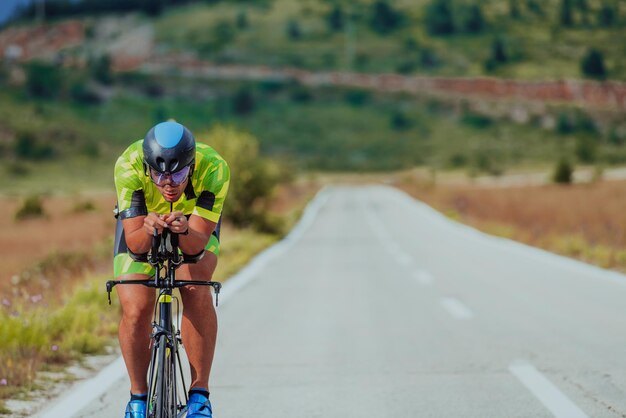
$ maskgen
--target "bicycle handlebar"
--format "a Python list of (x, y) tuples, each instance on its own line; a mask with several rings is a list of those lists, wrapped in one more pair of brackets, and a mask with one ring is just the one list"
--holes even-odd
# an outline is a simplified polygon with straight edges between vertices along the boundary
[(191, 280), (177, 280), (164, 286), (164, 283), (158, 283), (153, 280), (112, 280), (106, 282), (106, 289), (107, 289), (109, 305), (111, 304), (111, 300), (110, 295), (114, 286), (123, 284), (134, 285), (142, 285), (151, 288), (169, 288), (173, 289), (191, 285), (210, 286), (214, 289), (216, 297), (216, 306), (218, 306), (219, 300), (219, 294), (222, 286), (220, 282)]
[[(155, 229), (152, 239), (151, 252), (148, 258), (150, 264), (158, 269), (167, 261), (174, 264), (174, 269), (184, 262), (184, 258), (179, 254), (178, 241), (178, 234), (165, 230), (160, 235)], [(171, 281), (166, 278), (159, 278), (158, 271), (153, 280), (115, 280), (107, 281), (106, 284), (109, 306), (111, 303), (111, 293), (114, 286), (123, 284), (140, 285), (152, 288), (164, 289), (172, 289), (192, 285), (209, 286), (213, 287), (216, 297), (216, 306), (218, 306), (218, 300), (221, 287), (221, 283), (210, 281), (188, 280), (175, 280)], [(167, 242), (162, 239), (167, 238), (168, 234), (170, 238), (169, 242), (171, 247), (168, 251)]]

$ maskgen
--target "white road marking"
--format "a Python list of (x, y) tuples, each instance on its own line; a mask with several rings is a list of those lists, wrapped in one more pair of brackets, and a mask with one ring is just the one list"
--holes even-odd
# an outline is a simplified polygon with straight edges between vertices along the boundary
[(402, 249), (392, 238), (388, 231), (381, 226), (380, 222), (377, 221), (370, 212), (364, 211), (365, 215), (370, 226), (378, 237), (386, 251), (395, 258), (396, 262), (402, 265), (409, 266), (413, 261), (412, 257), (402, 250)]
[(425, 285), (431, 285), (434, 280), (433, 276), (428, 272), (424, 270), (418, 270), (413, 272), (413, 276), (420, 284)]
[[(258, 276), (259, 271), (265, 267), (269, 262), (289, 249), (301, 238), (304, 233), (313, 223), (319, 211), (329, 198), (330, 194), (327, 189), (322, 189), (306, 208), (299, 222), (284, 239), (256, 256), (250, 263), (236, 274), (227, 280), (223, 287), (219, 298), (220, 306), (229, 299), (237, 291), (243, 287), (254, 278)], [(59, 402), (44, 411), (39, 412), (35, 418), (48, 418), (71, 417), (107, 391), (110, 386), (126, 375), (126, 369), (121, 356), (91, 379), (78, 383), (76, 387), (72, 388), (66, 397), (62, 398)]]
[(524, 361), (518, 360), (509, 366), (509, 370), (515, 377), (519, 379), (524, 386), (557, 418), (590, 418), (586, 414), (571, 401), (553, 384), (531, 364)]
[(440, 300), (442, 306), (455, 318), (461, 320), (467, 320), (472, 318), (473, 314), (463, 303), (458, 300), (454, 298), (449, 297), (445, 297)]

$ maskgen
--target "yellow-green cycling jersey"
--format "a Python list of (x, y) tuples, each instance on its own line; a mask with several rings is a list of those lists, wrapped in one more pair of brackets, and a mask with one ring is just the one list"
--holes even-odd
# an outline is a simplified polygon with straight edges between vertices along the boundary
[[(144, 169), (143, 140), (139, 140), (130, 145), (118, 159), (115, 165), (115, 184), (117, 193), (118, 221), (138, 216), (144, 216), (151, 212), (167, 214), (173, 211), (182, 211), (186, 216), (197, 215), (215, 223), (219, 223), (230, 180), (230, 172), (227, 163), (215, 150), (206, 144), (196, 143), (194, 170), (181, 198), (172, 204), (166, 201), (152, 181), (149, 174)], [(122, 228), (119, 224), (116, 233), (114, 272), (116, 277), (125, 274), (136, 273), (149, 275), (154, 273), (149, 264), (133, 261), (128, 254)], [(219, 251), (218, 230), (207, 243), (206, 250), (217, 254)]]

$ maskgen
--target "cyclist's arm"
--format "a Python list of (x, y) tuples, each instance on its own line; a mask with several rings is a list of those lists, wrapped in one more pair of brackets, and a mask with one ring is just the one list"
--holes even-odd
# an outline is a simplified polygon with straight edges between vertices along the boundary
[(126, 243), (130, 251), (136, 254), (144, 254), (149, 252), (152, 242), (153, 231), (156, 229), (158, 233), (162, 232), (163, 228), (167, 225), (163, 219), (156, 213), (150, 213), (146, 216), (139, 216), (122, 220)]
[(216, 226), (216, 223), (197, 215), (191, 215), (188, 222), (188, 235), (179, 235), (179, 246), (182, 252), (189, 255), (195, 255), (201, 253), (205, 248)]

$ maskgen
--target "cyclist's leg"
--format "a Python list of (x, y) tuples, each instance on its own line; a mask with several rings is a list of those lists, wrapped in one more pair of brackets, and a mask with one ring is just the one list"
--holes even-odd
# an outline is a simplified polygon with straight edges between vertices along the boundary
[[(205, 286), (188, 286), (180, 289), (184, 307), (181, 328), (182, 337), (191, 368), (191, 388), (197, 388), (208, 389), (208, 382), (215, 349), (217, 330), (217, 318), (212, 299), (210, 288)], [(177, 273), (177, 278), (184, 280), (211, 280), (212, 276), (217, 264), (217, 254), (219, 246), (216, 236), (212, 236), (207, 246), (204, 257), (196, 264), (188, 264), (181, 266)]]
[[(155, 290), (141, 286), (130, 286), (118, 285), (116, 288), (122, 309), (122, 317), (119, 328), (119, 342), (131, 382), (131, 394), (147, 394), (147, 384), (146, 379), (151, 353), (149, 346), (152, 318), (155, 300)], [(128, 254), (121, 222), (118, 220), (114, 250), (114, 277), (119, 280), (144, 280), (155, 273), (150, 264), (133, 261)]]
[[(119, 285), (116, 288), (122, 309), (122, 317), (119, 327), (119, 342), (130, 380), (131, 384), (131, 394), (144, 394), (148, 392), (146, 377), (151, 357), (150, 342), (151, 326), (155, 300), (155, 290), (141, 286)], [(134, 274), (120, 276), (119, 280), (144, 280), (148, 278), (146, 275)]]

